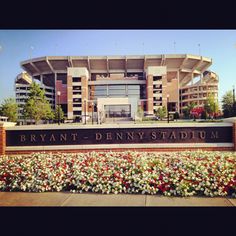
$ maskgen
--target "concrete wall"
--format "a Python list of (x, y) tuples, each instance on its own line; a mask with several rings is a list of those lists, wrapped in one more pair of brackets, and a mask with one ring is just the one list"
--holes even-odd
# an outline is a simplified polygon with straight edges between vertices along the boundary
[(148, 68), (147, 66), (146, 74), (148, 75), (157, 76), (161, 76), (166, 74), (167, 73), (167, 69), (166, 66), (149, 66)]
[(77, 77), (79, 77), (86, 76), (88, 79), (89, 75), (88, 71), (86, 67), (77, 67), (77, 68), (75, 67), (71, 68), (73, 67), (69, 67), (68, 66), (67, 71), (68, 76)]

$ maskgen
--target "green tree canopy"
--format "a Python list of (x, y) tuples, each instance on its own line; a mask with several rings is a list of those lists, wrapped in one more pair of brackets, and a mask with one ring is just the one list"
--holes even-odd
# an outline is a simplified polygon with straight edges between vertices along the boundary
[(176, 120), (180, 118), (180, 116), (178, 112), (175, 112), (174, 115), (174, 119)]
[(207, 118), (207, 114), (205, 110), (204, 109), (201, 113), (201, 119), (205, 119), (206, 121)]
[(144, 115), (144, 112), (142, 106), (139, 105), (137, 109), (137, 113), (138, 117), (140, 117), (142, 119)]
[(214, 94), (210, 94), (207, 98), (205, 102), (204, 108), (205, 110), (208, 114), (212, 114), (218, 112), (219, 108), (218, 102), (215, 98)]
[(5, 99), (1, 105), (0, 110), (2, 111), (0, 112), (2, 116), (4, 116), (8, 117), (8, 121), (12, 122), (16, 122), (17, 120), (17, 111), (18, 107), (14, 98), (9, 98)]
[(233, 107), (233, 95), (232, 91), (228, 91), (223, 95), (222, 100), (222, 107), (224, 115), (225, 118), (234, 116)]
[(161, 120), (166, 116), (167, 112), (167, 110), (165, 106), (162, 107), (157, 109), (156, 114), (160, 119)]
[(186, 118), (190, 118), (191, 111), (192, 111), (195, 106), (194, 103), (191, 102), (191, 103), (186, 106), (183, 110), (184, 117)]
[(58, 121), (60, 118), (60, 120), (64, 119), (64, 113), (60, 105), (57, 105), (54, 113), (54, 119)]
[(49, 119), (53, 119), (54, 115), (52, 111), (50, 103), (46, 100), (45, 91), (41, 89), (39, 85), (34, 82), (31, 85), (28, 99), (26, 101), (24, 108), (24, 112), (25, 118), (29, 118), (35, 120), (36, 123), (40, 122), (38, 121), (44, 119), (48, 120)]

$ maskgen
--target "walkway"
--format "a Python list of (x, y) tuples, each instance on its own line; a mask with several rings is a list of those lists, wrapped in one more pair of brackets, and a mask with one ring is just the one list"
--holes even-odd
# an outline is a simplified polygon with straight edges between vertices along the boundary
[(60, 192), (32, 193), (15, 192), (0, 192), (0, 206), (236, 206), (236, 198), (217, 197), (213, 198), (199, 197), (170, 197), (147, 195), (121, 194), (116, 195), (110, 194), (108, 195), (104, 194), (86, 193), (78, 194), (80, 193)]

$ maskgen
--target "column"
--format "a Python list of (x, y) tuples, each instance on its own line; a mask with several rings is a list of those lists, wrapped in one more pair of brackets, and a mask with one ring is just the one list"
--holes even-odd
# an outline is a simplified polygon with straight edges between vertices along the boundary
[(73, 97), (72, 86), (73, 88), (72, 83), (72, 76), (68, 75), (67, 78), (67, 109), (68, 113), (67, 111), (68, 116), (67, 114), (68, 119), (73, 119)]
[(40, 78), (41, 87), (43, 84), (43, 75), (41, 73)]
[[(89, 99), (88, 92), (88, 78), (86, 76), (82, 76), (81, 79), (81, 88), (82, 92), (81, 90), (82, 104), (82, 115), (86, 114), (85, 113), (85, 109), (88, 116), (88, 97)], [(84, 102), (86, 99), (86, 106), (85, 108)]]
[(147, 114), (153, 114), (153, 77), (152, 75), (148, 75), (147, 78), (146, 86), (147, 96), (147, 105), (146, 110), (147, 108)]

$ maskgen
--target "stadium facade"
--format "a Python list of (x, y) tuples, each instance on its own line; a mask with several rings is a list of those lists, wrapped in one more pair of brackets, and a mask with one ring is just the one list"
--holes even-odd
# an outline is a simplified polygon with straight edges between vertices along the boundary
[[(218, 83), (219, 79), (216, 73), (208, 70), (212, 63), (212, 59), (200, 56), (185, 54), (175, 54), (173, 55), (153, 55), (129, 56), (52, 56), (30, 59), (21, 63), (21, 67), (32, 79), (40, 82), (42, 88), (46, 89), (46, 94), (53, 107), (57, 104), (61, 105), (68, 119), (73, 119), (77, 117), (88, 117), (103, 121), (107, 119), (121, 118), (126, 119), (135, 119), (139, 108), (141, 107), (145, 115), (154, 115), (156, 110), (165, 105), (171, 113), (178, 112), (182, 114), (185, 107), (193, 102), (196, 106), (203, 106), (209, 94), (213, 94), (218, 102)], [(21, 74), (16, 80), (16, 94), (18, 97), (18, 104), (20, 100), (20, 92), (24, 85), (29, 86), (30, 78), (26, 84)]]

